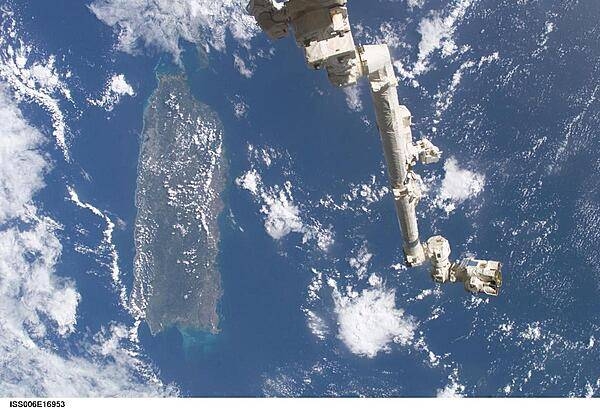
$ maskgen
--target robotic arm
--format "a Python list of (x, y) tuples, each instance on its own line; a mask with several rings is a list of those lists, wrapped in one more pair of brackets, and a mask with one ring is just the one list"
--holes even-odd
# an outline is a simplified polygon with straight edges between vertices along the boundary
[(473, 293), (482, 293), (497, 296), (502, 283), (501, 264), (495, 261), (485, 261), (468, 258), (456, 263), (449, 261), (450, 247), (448, 240), (440, 236), (433, 236), (424, 245), (420, 240), (415, 209), (421, 197), (420, 178), (412, 169), (417, 163), (428, 164), (438, 162), (442, 152), (426, 138), (413, 144), (411, 125), (411, 114), (407, 107), (399, 103), (397, 88), (398, 83), (387, 44), (356, 46), (353, 38), (346, 6), (347, 0), (292, 0), (276, 4), (271, 0), (251, 0), (247, 9), (255, 18), (262, 29), (274, 40), (287, 36), (288, 28), (292, 27), (298, 46), (304, 50), (307, 64), (314, 69), (325, 69), (331, 83), (339, 87), (355, 85), (361, 77), (366, 77), (370, 84), (371, 93), (396, 209), (397, 217), (401, 232), (406, 263), (410, 266), (418, 266), (429, 260), (432, 266), (432, 277), (437, 283), (463, 282), (467, 290)]
[(265, 33), (271, 38), (277, 40), (285, 37), (288, 33), (288, 28), (289, 20), (287, 17), (285, 8), (274, 4), (272, 0), (251, 0), (246, 9), (249, 14), (253, 15), (258, 24)]

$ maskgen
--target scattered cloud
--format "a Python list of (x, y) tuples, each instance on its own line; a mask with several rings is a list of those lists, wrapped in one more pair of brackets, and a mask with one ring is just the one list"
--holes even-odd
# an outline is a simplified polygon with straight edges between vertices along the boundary
[(260, 197), (263, 203), (261, 209), (261, 213), (265, 215), (265, 219), (264, 224), (266, 232), (273, 238), (278, 240), (288, 235), (293, 232), (300, 233), (304, 233), (304, 226), (300, 216), (300, 209), (294, 204), (291, 189), (291, 182), (286, 181), (281, 188), (278, 185), (271, 188), (265, 188), (262, 182), (260, 174), (253, 168), (235, 181), (241, 187), (249, 191), (254, 195)]
[(132, 97), (136, 95), (133, 88), (128, 82), (123, 74), (114, 74), (107, 82), (104, 90), (101, 96), (96, 99), (88, 99), (88, 102), (92, 105), (103, 108), (107, 111), (111, 111), (121, 100), (123, 96), (128, 96)]
[(232, 105), (234, 115), (237, 119), (246, 118), (248, 114), (249, 108), (248, 104), (246, 103), (240, 95), (234, 95), (236, 96), (232, 99), (230, 101)]
[(437, 398), (460, 398), (464, 397), (465, 386), (460, 383), (458, 379), (458, 372), (456, 369), (449, 375), (448, 379), (449, 383), (442, 389), (438, 389), (437, 394)]
[(372, 206), (380, 201), (389, 193), (389, 189), (384, 178), (379, 178), (375, 175), (370, 175), (368, 182), (362, 183), (350, 183), (348, 192), (342, 195), (340, 199), (335, 199), (330, 195), (325, 195), (319, 202), (319, 206), (330, 210), (353, 211), (351, 212), (370, 214), (372, 211)]
[(359, 112), (363, 110), (363, 105), (361, 97), (361, 88), (357, 85), (353, 85), (355, 86), (345, 87), (343, 90), (346, 96), (346, 102), (350, 110), (355, 112)]
[(363, 278), (367, 271), (371, 260), (373, 256), (368, 250), (366, 243), (364, 243), (359, 249), (355, 256), (349, 258), (348, 262), (351, 267), (356, 270), (356, 273), (359, 279)]
[(308, 327), (312, 334), (316, 336), (320, 340), (325, 340), (329, 332), (329, 328), (323, 318), (322, 318), (314, 312), (306, 308), (303, 310), (307, 319), (307, 323)]
[(338, 337), (349, 349), (352, 353), (370, 358), (374, 358), (379, 352), (390, 352), (390, 344), (395, 343), (402, 345), (407, 345), (413, 340), (416, 324), (413, 318), (406, 315), (402, 309), (397, 309), (395, 303), (395, 291), (386, 289), (380, 280), (370, 277), (370, 281), (374, 286), (364, 290), (360, 294), (353, 292), (343, 296), (332, 279), (329, 284), (333, 287), (333, 294), (338, 323)]
[(265, 231), (275, 240), (279, 240), (293, 233), (302, 234), (303, 244), (311, 241), (315, 242), (318, 248), (323, 251), (327, 251), (334, 242), (334, 234), (331, 227), (325, 227), (319, 221), (307, 217), (303, 220), (300, 208), (295, 202), (292, 191), (293, 187), (291, 181), (287, 180), (280, 185), (266, 186), (257, 168), (259, 164), (270, 168), (274, 159), (281, 156), (272, 149), (257, 149), (250, 145), (248, 149), (251, 158), (254, 162), (252, 168), (236, 179), (236, 184), (251, 193), (257, 202), (261, 204), (260, 214), (263, 214)]
[(53, 132), (56, 142), (66, 160), (70, 160), (68, 146), (66, 138), (67, 130), (66, 121), (59, 102), (61, 98), (72, 100), (71, 93), (64, 80), (71, 76), (71, 72), (61, 73), (56, 66), (56, 57), (52, 55), (46, 55), (39, 53), (33, 45), (24, 43), (20, 38), (14, 14), (9, 8), (0, 8), (0, 31), (4, 34), (0, 35), (0, 79), (6, 83), (13, 93), (14, 97), (19, 101), (34, 102), (49, 114), (52, 122)]
[(448, 56), (454, 53), (457, 49), (453, 36), (458, 22), (462, 20), (466, 13), (473, 3), (473, 0), (458, 0), (452, 7), (449, 13), (446, 16), (439, 12), (433, 12), (427, 17), (421, 20), (418, 31), (421, 36), (419, 47), (418, 60), (413, 70), (417, 76), (429, 70), (429, 57), (435, 51), (441, 49), (443, 56)]
[(527, 324), (526, 328), (518, 335), (523, 339), (531, 341), (535, 341), (540, 340), (541, 337), (542, 339), (542, 331), (540, 322), (535, 322), (533, 323)]
[(181, 53), (180, 40), (196, 43), (222, 51), (226, 48), (226, 40), (228, 32), (237, 42), (247, 46), (251, 38), (258, 33), (258, 28), (252, 16), (248, 15), (245, 10), (246, 0), (223, 0), (219, 1), (205, 0), (95, 0), (89, 7), (96, 17), (113, 28), (118, 34), (118, 48), (122, 51), (137, 55), (144, 47), (172, 54), (174, 59), (178, 62)]
[(407, 3), (409, 7), (414, 8), (421, 8), (424, 6), (425, 2), (425, 0), (407, 0)]
[[(497, 52), (484, 56), (480, 57), (479, 61), (467, 60), (460, 65), (453, 75), (448, 87), (441, 88), (435, 95), (435, 117), (433, 121), (434, 125), (436, 125), (441, 121), (441, 117), (452, 104), (457, 91), (465, 73), (473, 72), (476, 67), (479, 71), (484, 65), (499, 61), (500, 57), (498, 52)], [(435, 129), (434, 134), (437, 128), (433, 128)]]
[[(471, 6), (475, 4), (478, 0), (455, 0), (442, 10), (431, 10), (427, 16), (422, 18), (418, 24), (417, 31), (420, 36), (416, 61), (412, 61), (407, 57), (394, 61), (394, 67), (402, 79), (407, 80), (414, 87), (419, 87), (418, 77), (430, 71), (432, 67), (431, 59), (439, 49), (442, 57), (447, 57), (455, 54), (459, 48), (455, 41), (455, 31), (464, 18)], [(392, 49), (411, 49), (412, 45), (402, 40), (402, 34), (407, 28), (395, 24), (383, 23), (380, 28), (380, 34), (370, 36), (378, 38), (389, 44)], [(425, 1), (409, 0), (409, 7), (422, 7)], [(462, 53), (465, 46), (460, 48)], [(365, 31), (368, 37), (369, 33)]]
[(460, 168), (459, 164), (454, 157), (450, 157), (444, 164), (445, 175), (439, 192), (434, 202), (439, 207), (449, 213), (453, 212), (459, 204), (477, 196), (484, 190), (485, 180), (485, 175)]
[(50, 164), (35, 149), (44, 141), (37, 130), (31, 127), (24, 121), (15, 105), (9, 101), (4, 89), (0, 87), (0, 176), (2, 193), (0, 197), (0, 226), (9, 220), (15, 218), (25, 218), (34, 211), (31, 199), (35, 193), (44, 186), (43, 174), (50, 168)]
[[(411, 8), (422, 8), (425, 2), (425, 0), (406, 0), (407, 5)], [(394, 2), (399, 2), (402, 0), (389, 0), (387, 1)]]
[(251, 67), (249, 67), (245, 60), (236, 53), (233, 55), (234, 59), (234, 65), (240, 74), (246, 78), (250, 78), (252, 77), (254, 73)]
[(265, 229), (269, 235), (275, 239), (279, 239), (293, 232), (303, 233), (304, 227), (299, 215), (300, 213), (298, 207), (294, 204), (291, 189), (291, 183), (286, 181), (282, 189), (274, 188), (270, 193), (263, 196), (264, 204), (260, 211), (266, 216), (265, 223)]
[(404, 48), (409, 49), (413, 46), (403, 40), (403, 33), (407, 27), (404, 24), (396, 20), (390, 20), (380, 24), (378, 28), (373, 29), (360, 23), (355, 24), (353, 32), (355, 36), (361, 43), (364, 42), (372, 44), (387, 44), (391, 49), (400, 48)]
[(99, 209), (91, 204), (81, 201), (78, 194), (73, 187), (69, 186), (67, 188), (69, 199), (79, 207), (87, 210), (104, 221), (106, 225), (103, 235), (103, 239), (96, 253), (104, 259), (102, 262), (110, 271), (114, 287), (119, 293), (121, 305), (126, 309), (128, 308), (127, 291), (120, 277), (119, 256), (116, 246), (113, 241), (113, 234), (116, 226), (112, 219)]

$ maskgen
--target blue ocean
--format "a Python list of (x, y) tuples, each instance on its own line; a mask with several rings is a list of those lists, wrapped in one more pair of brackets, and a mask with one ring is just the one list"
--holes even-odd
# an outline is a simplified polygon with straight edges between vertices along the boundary
[[(598, 177), (600, 52), (598, 38), (600, 8), (595, 2), (533, 1), (523, 5), (485, 0), (468, 2), (465, 14), (440, 41), (452, 41), (457, 49), (449, 57), (434, 51), (427, 61), (431, 68), (414, 81), (400, 74), (400, 99), (412, 111), (414, 138), (429, 137), (445, 152), (443, 161), (417, 170), (432, 187), (418, 209), (422, 238), (443, 233), (453, 244), (453, 257), (475, 254), (480, 258), (503, 260), (504, 283), (499, 298), (472, 297), (459, 285), (440, 287), (432, 282), (427, 267), (404, 270), (399, 232), (391, 196), (366, 202), (367, 194), (351, 196), (352, 187), (384, 188), (387, 182), (380, 141), (366, 82), (357, 87), (362, 109), (349, 109), (345, 92), (331, 87), (324, 73), (309, 70), (292, 37), (273, 44), (258, 34), (249, 49), (239, 45), (229, 32), (225, 51), (181, 40), (182, 62), (152, 45), (134, 56), (116, 48), (117, 33), (90, 12), (88, 3), (59, 0), (51, 2), (11, 2), (29, 42), (41, 45), (47, 54), (57, 55), (57, 67), (68, 72), (73, 101), (60, 102), (67, 120), (72, 162), (67, 163), (49, 139), (46, 152), (54, 167), (37, 199), (49, 215), (63, 224), (58, 234), (64, 248), (55, 274), (73, 280), (80, 295), (75, 342), (55, 341), (77, 355), (77, 346), (113, 322), (134, 324), (133, 316), (121, 305), (106, 259), (77, 251), (78, 245), (92, 247), (102, 239), (103, 221), (90, 212), (75, 211), (65, 187), (75, 187), (81, 200), (92, 203), (117, 223), (113, 235), (123, 287), (132, 291), (134, 274), (137, 166), (144, 111), (161, 75), (167, 72), (184, 73), (195, 97), (216, 111), (224, 127), (224, 152), (228, 173), (223, 198), (218, 262), (223, 292), (219, 305), (220, 332), (214, 335), (196, 328), (172, 328), (154, 336), (143, 321), (138, 331), (140, 353), (163, 383), (175, 385), (184, 396), (434, 396), (447, 388), (468, 396), (556, 396), (597, 394), (599, 278), (597, 255)], [(415, 333), (407, 346), (392, 342), (373, 358), (354, 353), (339, 335), (339, 311), (332, 280), (344, 295), (371, 289), (371, 274), (381, 279), (383, 288), (394, 293), (395, 305), (415, 322)], [(348, 2), (352, 22), (362, 26), (358, 41), (375, 42), (391, 27), (401, 37), (392, 48), (393, 56), (405, 69), (418, 59), (424, 19), (445, 22), (456, 2), (427, 1), (421, 8), (394, 1)], [(288, 181), (302, 222), (334, 231), (333, 242), (323, 252), (305, 232), (294, 231), (277, 240), (265, 232), (264, 200), (241, 187), (238, 179), (251, 170), (260, 173), (262, 184), (277, 193)], [(447, 213), (436, 200), (449, 158), (485, 179), (484, 188)], [(136, 96), (124, 99), (111, 111), (91, 108), (85, 101), (113, 73), (124, 73)], [(46, 113), (30, 103), (21, 106), (30, 123), (50, 134)], [(349, 261), (363, 246), (368, 252), (365, 277), (360, 279)], [(253, 76), (240, 75), (233, 54), (249, 60)], [(311, 312), (320, 318), (322, 337), (308, 324)], [(324, 277), (314, 299), (310, 295), (317, 271)], [(237, 101), (246, 108), (240, 116), (233, 108)], [(269, 152), (267, 161), (257, 160), (260, 151)], [(326, 206), (328, 196), (340, 206)]]

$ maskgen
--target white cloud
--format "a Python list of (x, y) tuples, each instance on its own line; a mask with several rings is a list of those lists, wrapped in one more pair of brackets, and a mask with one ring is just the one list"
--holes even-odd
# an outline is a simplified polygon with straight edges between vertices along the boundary
[(240, 177), (236, 179), (236, 184), (241, 187), (249, 191), (254, 195), (258, 195), (260, 191), (258, 190), (262, 188), (262, 182), (261, 177), (257, 170), (251, 169), (244, 174)]
[(133, 87), (129, 84), (123, 74), (114, 74), (107, 82), (104, 90), (100, 98), (94, 99), (88, 99), (88, 102), (92, 105), (101, 107), (110, 112), (121, 100), (122, 96), (134, 96), (135, 94)]
[(147, 396), (176, 393), (173, 389), (163, 386), (153, 373), (152, 369), (140, 358), (138, 347), (126, 339), (129, 332), (124, 325), (111, 324), (92, 339), (71, 340), (77, 329), (80, 295), (73, 281), (55, 274), (63, 250), (57, 233), (62, 227), (49, 217), (44, 216), (33, 199), (44, 185), (44, 178), (50, 167), (45, 156), (39, 149), (45, 142), (45, 138), (25, 121), (15, 102), (8, 97), (6, 91), (0, 87), (0, 184), (4, 193), (0, 205), (0, 296), (0, 396)]
[(230, 99), (230, 103), (232, 104), (233, 110), (235, 117), (239, 119), (247, 117), (249, 109), (248, 105), (241, 96), (236, 94), (233, 98)]
[(436, 50), (441, 49), (444, 57), (452, 54), (456, 51), (457, 47), (454, 41), (453, 36), (456, 29), (456, 25), (464, 16), (469, 7), (473, 4), (473, 0), (458, 0), (453, 6), (449, 14), (443, 17), (440, 12), (434, 12), (428, 17), (421, 20), (418, 30), (421, 36), (419, 47), (418, 61), (414, 69), (416, 75), (419, 75), (429, 70), (429, 57)]
[(234, 55), (234, 65), (240, 74), (246, 78), (250, 78), (252, 77), (254, 73), (253, 71), (243, 59), (236, 53)]
[(345, 87), (343, 90), (346, 96), (346, 102), (350, 110), (355, 112), (359, 112), (363, 110), (363, 106), (361, 98), (361, 90), (359, 86), (355, 85), (350, 87)]
[(443, 388), (437, 390), (437, 398), (460, 398), (464, 397), (465, 386), (460, 383), (458, 379), (458, 370), (455, 368), (448, 378), (449, 383)]
[(365, 26), (360, 23), (354, 24), (354, 35), (361, 43), (363, 42), (373, 44), (386, 44), (392, 49), (401, 47), (408, 49), (412, 48), (412, 45), (402, 40), (405, 29), (405, 26), (394, 20), (391, 20), (381, 23), (379, 27), (375, 29)]
[(442, 41), (449, 39), (451, 27), (444, 20), (439, 14), (436, 13), (431, 16), (423, 19), (420, 23), (418, 31), (421, 36), (421, 39), (419, 45), (419, 60), (424, 60), (434, 51), (442, 47)]
[(349, 192), (342, 195), (339, 200), (335, 200), (331, 195), (327, 195), (320, 199), (319, 206), (332, 210), (349, 211), (368, 214), (372, 211), (371, 206), (385, 197), (389, 193), (389, 189), (382, 180), (378, 180), (377, 176), (371, 175), (368, 182), (359, 184), (351, 183), (349, 187)]
[[(14, 332), (5, 334), (9, 336), (18, 334), (25, 338), (20, 332), (26, 330), (34, 337), (44, 337), (50, 325), (58, 334), (63, 335), (73, 332), (76, 322), (76, 310), (80, 297), (72, 283), (54, 276), (52, 271), (62, 251), (62, 247), (55, 234), (60, 225), (48, 218), (43, 218), (30, 214), (26, 218), (30, 225), (26, 228), (5, 228), (0, 231), (0, 263), (1, 291), (3, 302), (0, 308), (4, 322), (0, 326), (9, 325)], [(28, 258), (35, 254), (35, 261), (31, 262)]]
[(333, 294), (338, 321), (338, 337), (349, 349), (352, 353), (362, 356), (373, 358), (380, 352), (389, 352), (391, 343), (406, 345), (410, 343), (414, 337), (414, 332), (416, 328), (416, 324), (412, 317), (406, 315), (402, 309), (397, 309), (395, 303), (395, 292), (384, 288), (377, 279), (372, 281), (379, 285), (364, 290), (359, 294), (342, 295), (333, 281), (329, 280), (334, 289)]
[(327, 252), (335, 242), (335, 235), (333, 230), (333, 226), (325, 227), (317, 220), (312, 219), (308, 226), (304, 228), (303, 244), (311, 240), (316, 242), (318, 248), (325, 252)]
[(368, 250), (365, 242), (359, 249), (355, 257), (350, 257), (348, 260), (349, 265), (356, 270), (356, 273), (359, 279), (364, 277), (368, 269), (369, 264), (373, 255)]
[(227, 32), (243, 45), (247, 45), (250, 39), (259, 32), (253, 18), (245, 12), (246, 0), (95, 0), (89, 7), (96, 17), (113, 28), (118, 32), (118, 46), (120, 50), (134, 54), (144, 47), (148, 47), (169, 53), (178, 61), (181, 51), (178, 41), (183, 40), (210, 46), (221, 51), (225, 50)]
[[(458, 48), (455, 42), (454, 35), (458, 24), (462, 21), (468, 10), (477, 0), (455, 0), (448, 8), (449, 12), (441, 11), (433, 11), (419, 22), (418, 32), (421, 37), (418, 47), (417, 61), (409, 69), (410, 63), (406, 61), (395, 61), (394, 66), (402, 78), (410, 80), (413, 87), (419, 87), (417, 77), (428, 72), (431, 68), (430, 61), (431, 57), (437, 50), (441, 50), (442, 57), (446, 57), (455, 53)], [(409, 44), (401, 43), (397, 30), (382, 24), (381, 30), (385, 38), (394, 49), (401, 45), (405, 48), (410, 48)], [(422, 7), (423, 2), (419, 0), (409, 0), (409, 7)]]
[(464, 389), (464, 386), (459, 384), (455, 382), (452, 382), (442, 389), (437, 390), (437, 398), (461, 398), (465, 396), (462, 393)]
[(541, 327), (539, 322), (535, 322), (532, 324), (527, 324), (527, 325), (526, 329), (519, 334), (521, 338), (532, 341), (536, 341), (542, 338), (542, 334)]
[(313, 275), (311, 282), (308, 287), (308, 297), (309, 301), (315, 301), (320, 299), (319, 293), (323, 286), (323, 278), (324, 276), (322, 272), (312, 268), (311, 271)]
[(412, 8), (418, 7), (416, 8), (421, 8), (424, 6), (425, 0), (407, 0), (407, 4)]
[(451, 157), (444, 164), (445, 175), (438, 195), (434, 202), (440, 208), (450, 213), (456, 209), (456, 206), (469, 199), (476, 197), (484, 190), (485, 180), (485, 175), (460, 168), (455, 158)]
[(256, 162), (251, 169), (236, 179), (236, 184), (251, 193), (256, 201), (262, 205), (260, 211), (264, 216), (264, 226), (267, 233), (275, 240), (279, 240), (293, 233), (299, 233), (303, 235), (302, 239), (303, 243), (314, 241), (320, 250), (327, 251), (334, 242), (334, 233), (331, 226), (325, 228), (319, 221), (308, 218), (303, 220), (299, 206), (295, 203), (292, 191), (292, 181), (286, 180), (282, 185), (266, 186), (256, 168), (260, 161), (268, 168), (272, 166), (273, 160), (282, 156), (272, 149), (257, 149), (250, 145), (248, 149), (251, 159)]
[(64, 357), (53, 351), (50, 347), (38, 346), (29, 338), (14, 338), (12, 333), (1, 335), (0, 340), (0, 348), (3, 352), (0, 361), (2, 375), (0, 379), (0, 395), (10, 397), (145, 397), (169, 395), (176, 393), (175, 389), (171, 387), (164, 388), (156, 378), (146, 381), (142, 379), (144, 368), (139, 368), (140, 360), (130, 351), (124, 348), (126, 330), (123, 326), (112, 325), (103, 331), (87, 344), (88, 349), (77, 356)]
[[(452, 0), (441, 10), (434, 10), (420, 20), (417, 31), (420, 36), (416, 61), (410, 61), (406, 51), (413, 48), (412, 42), (407, 39), (406, 33), (409, 28), (407, 24), (392, 20), (383, 23), (376, 29), (370, 29), (359, 24), (355, 25), (355, 37), (364, 43), (385, 43), (392, 49), (402, 49), (400, 54), (405, 56), (393, 62), (395, 70), (403, 80), (407, 80), (414, 87), (419, 87), (418, 77), (430, 71), (431, 67), (431, 58), (439, 49), (443, 58), (455, 54), (459, 49), (455, 41), (455, 31), (464, 18), (469, 9), (478, 0)], [(410, 8), (420, 8), (424, 6), (425, 0), (406, 0)]]
[(552, 32), (554, 32), (555, 28), (555, 23), (551, 21), (547, 21), (545, 24), (544, 32), (543, 33), (540, 40), (538, 42), (538, 46), (544, 48), (545, 48), (548, 41)]
[(236, 182), (239, 186), (251, 192), (255, 197), (259, 198), (263, 204), (260, 211), (265, 215), (265, 219), (264, 224), (266, 232), (273, 238), (278, 240), (288, 235), (293, 232), (300, 233), (304, 233), (305, 229), (302, 221), (300, 217), (300, 209), (294, 204), (291, 189), (291, 182), (286, 181), (283, 186), (265, 187), (262, 182), (260, 175), (254, 168), (237, 179)]
[[(425, 2), (425, 0), (406, 0), (407, 5), (411, 8), (416, 8), (414, 7), (422, 8)], [(401, 0), (389, 0), (387, 1), (394, 2), (398, 2)]]
[(103, 240), (96, 252), (108, 260), (104, 265), (109, 268), (115, 289), (119, 292), (120, 301), (122, 306), (127, 309), (129, 306), (127, 300), (127, 291), (120, 278), (119, 255), (116, 246), (113, 241), (113, 236), (115, 224), (110, 217), (91, 204), (82, 202), (73, 187), (68, 186), (67, 189), (71, 201), (79, 207), (87, 210), (103, 220), (106, 224), (106, 228), (103, 232)]
[(265, 229), (269, 235), (275, 239), (279, 239), (293, 232), (304, 233), (304, 227), (300, 215), (299, 208), (293, 203), (293, 199), (291, 191), (291, 183), (287, 180), (281, 190), (276, 186), (268, 193), (263, 195), (264, 204), (261, 209), (261, 213), (266, 214)]
[(15, 105), (11, 103), (6, 96), (4, 90), (0, 87), (0, 185), (2, 193), (0, 197), (0, 225), (12, 218), (24, 217), (33, 211), (30, 201), (34, 193), (44, 186), (43, 175), (50, 166), (48, 162), (34, 150), (42, 143), (42, 138), (36, 130), (25, 123)]
[(71, 100), (71, 94), (64, 80), (70, 76), (70, 71), (64, 74), (60, 72), (56, 66), (56, 57), (52, 55), (48, 56), (40, 55), (33, 45), (24, 43), (19, 38), (16, 22), (12, 11), (7, 8), (0, 8), (0, 31), (4, 34), (0, 35), (0, 78), (6, 82), (13, 92), (16, 99), (34, 102), (47, 112), (50, 116), (53, 128), (53, 135), (66, 160), (70, 159), (66, 138), (67, 128), (64, 116), (58, 102), (61, 97)]
[(310, 310), (305, 308), (303, 310), (305, 314), (307, 319), (307, 323), (308, 327), (312, 334), (316, 336), (319, 340), (325, 340), (329, 332), (329, 328), (323, 319), (318, 315), (314, 312)]

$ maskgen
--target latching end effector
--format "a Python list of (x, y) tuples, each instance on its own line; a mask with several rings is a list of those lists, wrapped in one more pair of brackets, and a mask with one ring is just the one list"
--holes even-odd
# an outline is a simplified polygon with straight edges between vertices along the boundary
[(477, 260), (473, 258), (466, 258), (457, 263), (453, 267), (454, 273), (459, 280), (464, 282), (465, 289), (472, 293), (478, 293), (482, 292), (491, 296), (498, 296), (502, 282), (501, 263), (497, 261), (483, 260)]
[(441, 236), (434, 236), (428, 240), (424, 246), (426, 256), (430, 261), (432, 265), (432, 271), (431, 273), (433, 280), (439, 283), (454, 282), (463, 282), (466, 290), (474, 294), (480, 293), (484, 293), (491, 296), (498, 296), (502, 282), (501, 263), (495, 261), (481, 260), (477, 260), (473, 258), (465, 258), (459, 262), (451, 263), (450, 258), (451, 249), (448, 240)]

